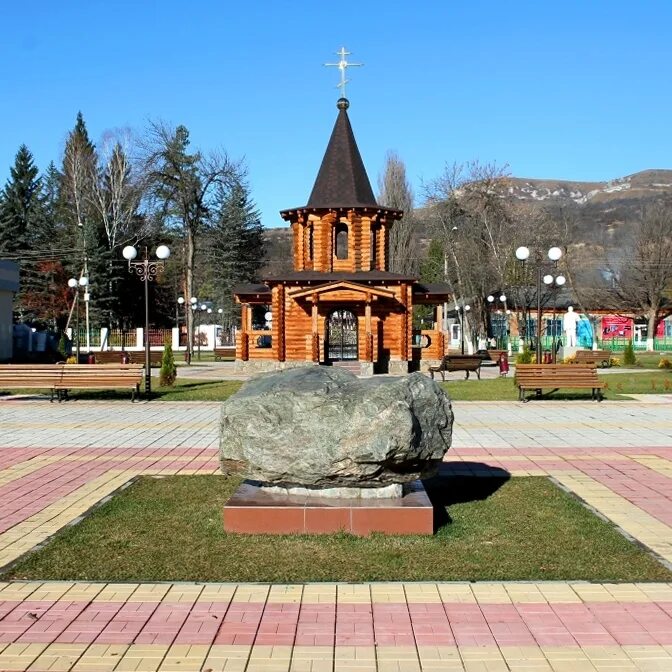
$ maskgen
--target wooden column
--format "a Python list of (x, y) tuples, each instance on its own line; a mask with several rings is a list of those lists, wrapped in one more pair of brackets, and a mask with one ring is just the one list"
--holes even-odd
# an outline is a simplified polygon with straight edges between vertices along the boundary
[(240, 357), (242, 361), (248, 361), (249, 357), (249, 335), (248, 337), (250, 316), (251, 312), (248, 303), (243, 303), (241, 307), (241, 330), (240, 353)]
[(365, 314), (365, 331), (366, 335), (365, 348), (365, 361), (369, 362), (373, 362), (373, 339), (372, 330), (371, 305), (372, 297), (370, 293), (366, 295)]
[(311, 298), (312, 303), (311, 312), (311, 345), (312, 361), (318, 364), (320, 360), (319, 343), (319, 308), (318, 304), (319, 298), (317, 294), (313, 294)]
[(387, 245), (388, 229), (386, 223), (382, 223), (379, 230), (379, 240), (377, 269), (382, 270), (388, 270), (387, 263)]
[(286, 329), (285, 320), (285, 286), (281, 284), (273, 288), (273, 294), (272, 311), (273, 315), (272, 334), (272, 346), (274, 358), (278, 361), (285, 361), (285, 333)]
[(407, 297), (407, 286), (405, 283), (401, 285), (401, 301), (404, 308), (401, 331), (402, 331), (400, 341), (400, 356), (402, 360), (408, 360), (409, 328), (409, 307)]
[(437, 331), (442, 331), (443, 327), (443, 304), (438, 304), (435, 308), (435, 324), (434, 329)]

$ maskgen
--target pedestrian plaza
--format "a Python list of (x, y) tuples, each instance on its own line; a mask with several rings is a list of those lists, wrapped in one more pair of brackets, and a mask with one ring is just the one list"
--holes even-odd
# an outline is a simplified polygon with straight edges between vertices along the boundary
[[(601, 584), (585, 582), (457, 582), (275, 585), (261, 584), (127, 583), (17, 581), (0, 584), (0, 670), (205, 670), (235, 672), (418, 672), (422, 670), (603, 672), (672, 670), (672, 584)], [(219, 471), (217, 448), (220, 404), (205, 402), (72, 402), (57, 404), (28, 399), (0, 401), (0, 567), (10, 564), (138, 475), (213, 474)], [(457, 474), (503, 469), (515, 476), (548, 475), (668, 563), (672, 563), (672, 404), (639, 402), (455, 402), (455, 431), (444, 471)]]

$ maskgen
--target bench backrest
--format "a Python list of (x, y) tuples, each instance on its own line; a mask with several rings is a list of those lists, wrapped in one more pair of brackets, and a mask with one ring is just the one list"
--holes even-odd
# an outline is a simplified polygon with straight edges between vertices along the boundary
[(609, 360), (611, 357), (611, 352), (607, 350), (580, 350), (576, 352), (575, 357), (577, 362), (580, 361), (582, 362), (587, 361), (596, 361)]
[(89, 384), (98, 383), (110, 385), (118, 384), (122, 385), (135, 386), (141, 382), (143, 373), (143, 365), (131, 364), (124, 365), (109, 364), (91, 365), (66, 365), (62, 367), (62, 375), (58, 383), (59, 388), (70, 386), (75, 387), (79, 384)]
[[(145, 360), (145, 351), (119, 351), (102, 351), (94, 354), (96, 363), (106, 364), (111, 363), (120, 364), (124, 355), (128, 356), (130, 363), (137, 364), (144, 364)], [(159, 351), (150, 351), (150, 363), (160, 363), (162, 360), (163, 353)]]
[(54, 386), (61, 376), (61, 366), (52, 364), (40, 365), (16, 365), (11, 364), (7, 365), (0, 365), (0, 386), (7, 387), (31, 387), (29, 388), (41, 387), (50, 388)]
[(516, 382), (521, 383), (533, 382), (541, 380), (554, 381), (565, 384), (569, 381), (590, 381), (599, 382), (597, 371), (594, 365), (577, 365), (551, 364), (547, 365), (529, 364), (521, 364), (516, 366), (515, 378)]
[(481, 366), (482, 360), (480, 356), (476, 355), (449, 355), (444, 357), (444, 366), (449, 367), (462, 367), (477, 368)]

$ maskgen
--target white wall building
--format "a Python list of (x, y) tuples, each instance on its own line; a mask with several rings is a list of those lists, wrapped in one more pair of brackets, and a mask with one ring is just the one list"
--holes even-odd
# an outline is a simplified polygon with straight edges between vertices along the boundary
[(12, 356), (13, 326), (13, 318), (12, 314), (14, 293), (18, 292), (19, 286), (19, 267), (15, 262), (0, 260), (0, 362), (9, 361)]

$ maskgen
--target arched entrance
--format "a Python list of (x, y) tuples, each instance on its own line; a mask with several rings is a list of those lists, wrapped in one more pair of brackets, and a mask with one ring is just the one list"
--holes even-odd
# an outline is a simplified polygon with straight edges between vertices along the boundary
[(331, 313), (327, 319), (326, 330), (326, 335), (327, 357), (329, 361), (358, 360), (358, 324), (356, 315), (350, 311), (345, 309), (336, 309)]

